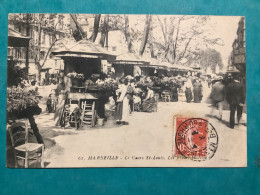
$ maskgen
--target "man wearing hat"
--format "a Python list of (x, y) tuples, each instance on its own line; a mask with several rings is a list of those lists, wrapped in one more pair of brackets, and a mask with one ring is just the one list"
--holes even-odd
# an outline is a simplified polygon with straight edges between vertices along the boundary
[(239, 81), (237, 77), (239, 76), (232, 78), (231, 77), (231, 81), (228, 85), (227, 88), (227, 92), (226, 97), (227, 101), (230, 105), (230, 128), (232, 128), (233, 130), (235, 123), (235, 111), (237, 111), (237, 115), (238, 125), (242, 115), (243, 107), (245, 99), (244, 91), (243, 87)]

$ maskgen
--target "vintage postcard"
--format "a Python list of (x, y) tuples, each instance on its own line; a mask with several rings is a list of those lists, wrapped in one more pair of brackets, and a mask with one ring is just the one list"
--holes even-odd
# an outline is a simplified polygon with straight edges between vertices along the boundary
[(247, 117), (246, 102), (245, 17), (241, 16), (172, 15), (128, 15), (108, 14), (10, 13), (8, 17), (7, 108), (6, 135), (6, 166), (10, 168), (51, 168), (84, 167), (247, 167)]

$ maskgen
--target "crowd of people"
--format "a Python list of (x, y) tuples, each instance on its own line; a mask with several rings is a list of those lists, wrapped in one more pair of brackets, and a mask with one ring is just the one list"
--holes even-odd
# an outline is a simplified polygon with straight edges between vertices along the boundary
[[(111, 91), (110, 96), (105, 98), (106, 99), (104, 103), (105, 107), (105, 111), (113, 111), (113, 118), (117, 124), (128, 124), (129, 117), (134, 112), (153, 112), (157, 111), (157, 102), (163, 99), (165, 94), (169, 95), (168, 101), (178, 102), (179, 100), (180, 93), (185, 94), (186, 102), (189, 103), (193, 102), (196, 103), (201, 103), (203, 96), (203, 87), (208, 86), (211, 91), (209, 98), (212, 105), (211, 114), (216, 107), (219, 111), (217, 116), (221, 121), (224, 101), (228, 102), (230, 106), (230, 127), (234, 129), (234, 119), (236, 109), (238, 122), (242, 115), (243, 107), (245, 100), (245, 87), (240, 84), (237, 78), (228, 77), (227, 79), (220, 76), (216, 76), (212, 78), (200, 76), (191, 76), (187, 75), (183, 76), (178, 75), (174, 77), (160, 76), (143, 76), (133, 77), (129, 75), (118, 79), (107, 78), (91, 79), (91, 83), (102, 84), (109, 82), (114, 83), (115, 87)], [(60, 82), (57, 87), (55, 96), (51, 93), (48, 102), (48, 108), (50, 112), (54, 111), (51, 107), (53, 97), (58, 97), (60, 92), (65, 89), (64, 82)]]
[(203, 96), (203, 87), (208, 86), (211, 91), (208, 99), (211, 103), (212, 107), (211, 114), (216, 107), (218, 111), (217, 119), (222, 120), (222, 113), (224, 102), (229, 103), (230, 115), (230, 128), (234, 128), (235, 122), (235, 113), (237, 110), (237, 120), (239, 124), (241, 118), (245, 101), (245, 85), (240, 83), (238, 75), (229, 75), (228, 77), (216, 76), (212, 78), (205, 77), (189, 76), (165, 77), (166, 76), (158, 77), (143, 77), (126, 79), (128, 78), (120, 79), (114, 106), (116, 111), (116, 120), (120, 123), (127, 124), (129, 113), (131, 114), (133, 111), (152, 112), (157, 111), (157, 101), (161, 99), (166, 92), (168, 92), (170, 96), (169, 101), (178, 102), (180, 93), (185, 93), (186, 101), (188, 104), (193, 100), (194, 103), (201, 103)]
[(187, 102), (191, 102), (193, 95), (194, 97), (194, 102), (200, 102), (202, 99), (202, 79), (198, 78), (199, 77), (183, 76), (169, 77), (165, 76), (155, 77), (156, 76), (148, 77), (137, 77), (127, 76), (118, 80), (118, 88), (116, 91), (115, 96), (110, 98), (106, 104), (106, 108), (111, 111), (114, 107), (115, 113), (115, 118), (118, 124), (128, 124), (128, 120), (129, 114), (131, 115), (133, 111), (142, 112), (153, 112), (157, 111), (157, 102), (163, 99), (164, 94), (168, 94), (168, 101), (176, 102), (179, 101), (179, 92), (185, 92)]

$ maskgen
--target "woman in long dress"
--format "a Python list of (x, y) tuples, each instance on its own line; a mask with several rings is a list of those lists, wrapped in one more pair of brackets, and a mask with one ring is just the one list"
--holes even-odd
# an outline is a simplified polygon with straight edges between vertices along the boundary
[(188, 79), (186, 83), (184, 85), (185, 94), (187, 102), (190, 103), (193, 97), (192, 96), (192, 83), (190, 79)]
[(194, 100), (195, 103), (200, 103), (202, 99), (202, 86), (199, 80), (197, 78), (193, 86)]
[(171, 100), (173, 102), (178, 102), (178, 88), (181, 86), (176, 82), (178, 81), (175, 80), (171, 81), (170, 86)]
[(65, 103), (67, 96), (66, 89), (65, 91), (66, 87), (65, 83), (61, 80), (57, 87), (56, 92), (56, 96), (58, 96), (58, 101), (56, 107), (56, 108), (54, 116), (54, 120), (55, 126), (61, 126), (62, 124), (62, 120)]
[(64, 109), (66, 98), (66, 94), (64, 90), (61, 90), (61, 91), (58, 97), (58, 101), (54, 117), (55, 126), (62, 126), (62, 117)]
[(118, 96), (116, 110), (116, 119), (117, 123), (128, 124), (129, 114), (129, 101), (126, 95), (127, 93), (127, 88), (128, 82), (126, 79), (123, 85), (122, 83), (119, 87), (118, 92)]

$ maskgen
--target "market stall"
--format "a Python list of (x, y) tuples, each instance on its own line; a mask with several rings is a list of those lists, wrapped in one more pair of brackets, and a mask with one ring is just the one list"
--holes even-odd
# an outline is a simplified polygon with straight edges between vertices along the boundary
[(111, 63), (113, 68), (115, 69), (115, 76), (116, 78), (120, 78), (124, 76), (130, 75), (135, 77), (136, 76), (144, 75), (141, 69), (141, 67), (145, 67), (150, 64), (149, 63), (149, 62), (141, 60), (138, 56), (132, 53), (126, 53), (124, 54), (118, 55), (115, 60), (110, 60), (109, 63)]
[[(107, 60), (115, 60), (116, 56), (110, 53), (103, 48), (93, 43), (86, 40), (81, 40), (71, 47), (52, 52), (52, 54), (64, 60), (64, 85), (65, 91), (68, 91), (68, 94), (66, 104), (76, 104), (82, 111), (80, 118), (81, 118), (82, 123), (87, 112), (87, 108), (91, 106), (94, 108), (88, 112), (92, 112), (92, 121), (96, 118), (105, 118), (104, 107), (105, 103), (108, 97), (112, 92), (111, 88), (114, 88), (114, 83), (106, 82), (97, 82), (106, 79)], [(93, 125), (92, 122), (91, 127), (95, 125), (95, 120)]]

